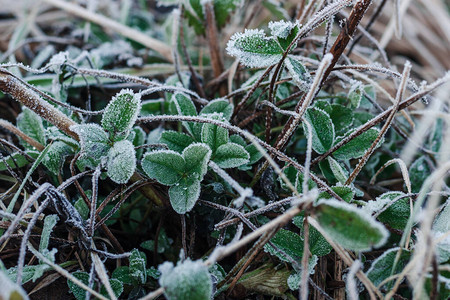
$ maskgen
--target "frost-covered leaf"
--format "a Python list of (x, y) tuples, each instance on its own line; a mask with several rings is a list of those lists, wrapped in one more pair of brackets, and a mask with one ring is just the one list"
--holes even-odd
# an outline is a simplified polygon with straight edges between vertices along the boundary
[[(222, 145), (227, 143), (229, 139), (229, 135), (228, 130), (222, 127), (212, 124), (206, 123), (202, 125), (201, 134), (201, 141), (209, 146), (214, 153), (221, 145)], [(222, 121), (223, 119), (222, 115), (216, 113), (206, 116), (209, 118)]]
[(359, 251), (365, 251), (369, 250), (373, 247), (379, 247), (384, 244), (388, 236), (388, 231), (372, 217), (363, 211), (350, 204), (337, 201), (333, 199), (328, 200), (322, 200), (317, 204), (315, 216), (321, 226), (329, 235), (333, 240), (345, 248), (350, 250)]
[[(293, 23), (289, 21), (280, 20), (282, 21), (273, 21), (269, 22), (268, 26), (271, 31), (272, 36), (276, 37), (283, 50), (287, 50), (289, 46), (296, 36), (299, 31), (299, 25), (297, 22)], [(290, 49), (296, 48), (294, 44)]]
[[(288, 285), (291, 290), (296, 291), (300, 288), (301, 280), (301, 271), (297, 272), (293, 271), (295, 272), (293, 273), (288, 277), (287, 282)], [(314, 274), (315, 270), (315, 266), (316, 266), (318, 261), (318, 257), (316, 255), (312, 255), (308, 260), (308, 272), (310, 275)]]
[[(305, 114), (305, 118), (311, 126), (312, 132), (312, 147), (317, 153), (322, 154), (329, 150), (333, 144), (335, 136), (334, 126), (330, 117), (326, 112), (320, 109), (312, 107), (314, 108), (308, 108)], [(304, 123), (303, 128), (306, 136), (308, 134), (307, 127)]]
[(438, 118), (434, 124), (432, 131), (431, 129), (431, 133), (429, 136), (428, 143), (430, 150), (434, 151), (435, 152), (439, 152), (440, 149), (442, 144), (443, 139), (445, 135), (444, 132), (445, 124), (443, 120), (444, 119)]
[(200, 111), (200, 115), (204, 114), (221, 113), (222, 113), (224, 118), (229, 121), (233, 112), (234, 109), (234, 105), (228, 101), (223, 99), (218, 99), (211, 101)]
[[(348, 186), (334, 186), (330, 188), (345, 201), (349, 203), (350, 202), (352, 201), (355, 195), (355, 193), (354, 189)], [(320, 192), (318, 199), (319, 199), (323, 198), (328, 199), (332, 198), (332, 196), (326, 192), (322, 192), (321, 194)]]
[(147, 139), (147, 143), (150, 144), (160, 143), (160, 139), (162, 135), (162, 134), (165, 130), (161, 126), (158, 127), (152, 130), (148, 133)]
[[(382, 222), (387, 224), (395, 229), (404, 230), (410, 216), (411, 210), (410, 199), (407, 197), (396, 201), (392, 205), (391, 202), (399, 197), (404, 196), (404, 193), (398, 192), (388, 192), (376, 198), (377, 202), (386, 204), (383, 207), (384, 211), (378, 215), (377, 219)], [(388, 204), (391, 204), (389, 207), (385, 208)]]
[[(76, 299), (78, 300), (82, 300), (86, 299), (86, 291), (71, 281), (67, 279), (67, 283), (70, 290), (73, 294)], [(77, 279), (87, 285), (89, 284), (89, 274), (85, 272), (79, 271), (74, 272), (70, 275), (72, 275)]]
[[(42, 119), (35, 113), (31, 110), (25, 107), (24, 106), (22, 111), (17, 117), (17, 126), (21, 131), (41, 144), (45, 146), (45, 134)], [(21, 140), (21, 142), (27, 149), (32, 149), (33, 147), (25, 142), (26, 141)]]
[(441, 242), (436, 245), (437, 254), (438, 262), (442, 263), (448, 261), (450, 258), (450, 236), (447, 235), (447, 237), (443, 239), (441, 237), (447, 234), (450, 230), (450, 198), (448, 198), (441, 211), (435, 219), (432, 227), (434, 236), (436, 240), (441, 238)]
[[(122, 293), (124, 289), (123, 287), (123, 283), (117, 279), (112, 278), (109, 281), (110, 286), (116, 297), (119, 297)], [(100, 293), (101, 294), (106, 297), (109, 297), (109, 295), (107, 291), (105, 286), (101, 286)]]
[[(4, 171), (7, 170), (7, 166), (8, 166), (12, 169), (20, 168), (29, 164), (33, 162), (29, 161), (25, 156), (18, 152), (16, 152), (8, 156), (4, 157), (4, 159), (0, 159), (0, 171)], [(28, 150), (24, 152), (27, 153), (30, 157), (35, 159), (39, 156), (39, 152), (37, 151), (32, 150)]]
[[(411, 252), (403, 248), (398, 261), (395, 270), (393, 270), (394, 263), (398, 252), (401, 248), (393, 248), (386, 251), (374, 261), (369, 269), (366, 274), (369, 279), (377, 286), (387, 278), (393, 275), (400, 273), (409, 261), (411, 256)], [(387, 284), (383, 286), (388, 290), (393, 286), (393, 281), (391, 281)]]
[[(336, 159), (343, 160), (358, 158), (362, 157), (366, 151), (370, 147), (377, 137), (379, 133), (379, 129), (372, 128), (358, 136), (353, 139), (338, 149), (332, 154)], [(353, 131), (349, 131), (345, 136), (348, 136)], [(336, 139), (336, 143), (343, 139), (341, 138)], [(379, 144), (381, 144), (381, 140)]]
[[(280, 229), (270, 241), (277, 247), (285, 253), (284, 254), (278, 251), (269, 244), (264, 245), (264, 250), (269, 253), (276, 256), (283, 261), (289, 262), (290, 260), (300, 261), (303, 253), (303, 239), (297, 234), (291, 231), (283, 229)], [(287, 254), (291, 259), (288, 259), (285, 254)]]
[(170, 201), (173, 208), (176, 212), (180, 214), (184, 214), (190, 211), (194, 206), (200, 195), (200, 181), (193, 176), (191, 177), (183, 178), (181, 181), (170, 187), (169, 191)]
[[(134, 127), (132, 130), (132, 133), (134, 133), (134, 137), (132, 141), (132, 142), (135, 148), (136, 147), (143, 145), (145, 142), (146, 136), (145, 132), (142, 128), (138, 127)], [(136, 157), (138, 160), (141, 159), (144, 149), (142, 148), (136, 150)]]
[(42, 162), (54, 175), (60, 174), (62, 168), (65, 160), (67, 156), (74, 153), (72, 147), (61, 141), (56, 141), (51, 144), (47, 153)]
[(207, 170), (207, 165), (211, 156), (211, 149), (207, 145), (200, 143), (190, 144), (183, 152), (182, 155), (185, 161), (185, 172), (188, 176), (192, 176), (196, 177), (201, 181)]
[(330, 167), (331, 170), (335, 178), (342, 184), (344, 184), (346, 181), (349, 175), (347, 170), (342, 167), (336, 160), (331, 157), (327, 157)]
[[(22, 272), (22, 284), (24, 284), (30, 281), (31, 280), (34, 282), (41, 277), (42, 277), (45, 272), (51, 269), (51, 267), (45, 264), (40, 264), (36, 265), (25, 265)], [(7, 274), (10, 279), (14, 282), (16, 282), (17, 278), (17, 267), (14, 267), (7, 270)]]
[(194, 142), (193, 138), (183, 133), (170, 130), (162, 132), (160, 139), (160, 143), (163, 143), (167, 145), (169, 149), (180, 153), (188, 146)]
[[(172, 97), (171, 100), (171, 105), (173, 105), (178, 115), (189, 116), (196, 116), (197, 112), (194, 104), (190, 97), (183, 93), (176, 92)], [(183, 125), (186, 129), (191, 135), (194, 135), (194, 123), (192, 122), (182, 122)]]
[(360, 83), (362, 82), (355, 82), (350, 89), (348, 96), (348, 98), (350, 102), (352, 108), (357, 108), (360, 106), (361, 100), (363, 96), (363, 90), (364, 92), (363, 85)]
[(94, 167), (99, 164), (102, 157), (107, 155), (107, 153), (110, 147), (108, 136), (106, 132), (97, 124), (92, 123), (88, 124), (74, 125), (69, 128), (78, 135), (80, 139), (81, 149), (82, 155), (86, 157), (91, 160), (94, 165), (90, 167)]
[(157, 151), (152, 151), (145, 154), (142, 160), (142, 167), (145, 172), (150, 178), (154, 178), (159, 182), (166, 185), (172, 185), (178, 182), (180, 178), (184, 173), (185, 169), (185, 161), (181, 154), (171, 150), (155, 150)]
[(59, 218), (57, 215), (47, 215), (44, 220), (44, 225), (39, 246), (39, 252), (43, 253), (44, 250), (47, 250), (51, 233), (53, 229), (57, 222), (58, 222)]
[(133, 126), (139, 113), (141, 105), (140, 94), (135, 94), (131, 89), (125, 89), (116, 94), (106, 107), (101, 122), (103, 128), (112, 136), (114, 140), (126, 138), (126, 137)]
[(353, 121), (353, 112), (351, 109), (339, 104), (332, 104), (324, 106), (323, 110), (328, 113), (334, 125), (335, 130), (337, 135), (341, 135), (345, 133), (348, 128), (352, 125)]
[(201, 260), (193, 261), (189, 259), (178, 263), (175, 268), (172, 263), (166, 262), (158, 267), (161, 274), (159, 281), (160, 285), (164, 288), (164, 294), (168, 300), (186, 300), (190, 299), (203, 300), (210, 300), (212, 296), (212, 280), (207, 268)]
[(238, 167), (249, 162), (250, 157), (249, 153), (245, 149), (245, 148), (237, 144), (231, 143), (226, 144), (222, 145), (217, 149), (215, 154), (213, 160), (219, 167), (224, 168), (231, 168)]
[[(303, 188), (304, 174), (299, 172), (296, 170), (297, 172), (297, 176), (295, 182), (295, 186), (297, 190), (300, 194), (304, 193)], [(308, 178), (307, 187), (308, 185), (308, 190), (311, 190), (317, 187), (317, 184), (310, 178)]]
[(107, 171), (108, 177), (116, 183), (121, 184), (126, 183), (130, 179), (134, 172), (136, 167), (136, 156), (133, 144), (127, 140), (123, 140), (115, 143), (108, 153), (107, 167)]
[(309, 74), (303, 64), (297, 60), (290, 57), (288, 57), (285, 61), (285, 65), (294, 82), (299, 88), (303, 90), (303, 89), (307, 88), (308, 84), (306, 80), (309, 79)]
[(131, 255), (129, 258), (129, 275), (133, 282), (137, 284), (145, 284), (147, 280), (146, 267), (146, 262), (145, 255), (137, 250), (138, 249), (134, 249), (131, 251)]
[(229, 137), (229, 140), (230, 142), (238, 144), (244, 147), (248, 146), (247, 145), (243, 137), (239, 136), (241, 135), (234, 134)]
[(226, 49), (228, 54), (239, 59), (241, 63), (248, 67), (267, 67), (276, 63), (281, 59), (283, 51), (281, 47), (273, 37), (267, 37), (264, 32), (264, 31), (256, 29), (246, 29), (244, 33), (236, 33), (230, 38)]
[[(312, 254), (319, 257), (324, 256), (328, 254), (332, 251), (332, 247), (331, 246), (326, 240), (314, 227), (310, 226), (309, 227), (309, 246), (311, 253)], [(304, 232), (303, 225), (304, 217), (302, 216), (297, 216), (293, 218), (293, 224), (297, 226), (303, 232)]]
[(424, 182), (430, 175), (432, 171), (430, 167), (431, 163), (429, 160), (427, 160), (426, 156), (420, 156), (418, 159), (413, 162), (409, 169), (409, 172), (411, 184), (411, 190), (414, 194), (415, 193), (419, 192)]

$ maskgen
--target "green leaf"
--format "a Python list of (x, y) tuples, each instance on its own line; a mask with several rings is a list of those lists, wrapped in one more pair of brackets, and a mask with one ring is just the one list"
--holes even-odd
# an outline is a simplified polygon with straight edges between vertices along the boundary
[[(135, 127), (132, 129), (132, 133), (134, 132), (135, 134), (133, 140), (130, 142), (132, 142), (134, 147), (142, 146), (145, 143), (146, 137), (145, 131), (141, 128), (139, 127)], [(144, 149), (142, 148), (136, 150), (136, 157), (138, 160), (142, 157)]]
[(372, 217), (361, 210), (350, 204), (337, 201), (333, 199), (328, 200), (322, 200), (317, 204), (315, 216), (321, 226), (335, 242), (347, 249), (357, 251), (365, 251), (369, 250), (373, 247), (379, 247), (384, 244), (388, 236), (387, 230)]
[(207, 145), (200, 143), (190, 144), (183, 152), (182, 155), (185, 161), (185, 173), (189, 176), (194, 175), (201, 181), (206, 173), (207, 169), (207, 165), (211, 156), (211, 149)]
[(288, 230), (280, 229), (270, 241), (281, 250), (286, 253), (284, 254), (278, 251), (269, 244), (264, 245), (264, 250), (269, 253), (278, 257), (280, 260), (288, 262), (290, 261), (285, 254), (287, 254), (292, 259), (296, 261), (300, 261), (303, 253), (303, 239), (297, 234)]
[[(358, 136), (353, 139), (338, 149), (334, 153), (333, 151), (333, 156), (337, 159), (342, 160), (353, 159), (362, 157), (364, 154), (370, 147), (377, 137), (379, 133), (379, 129), (372, 128)], [(342, 136), (336, 140), (336, 143), (343, 139)], [(345, 136), (347, 136), (353, 132), (351, 129)]]
[(102, 117), (101, 123), (104, 130), (111, 134), (113, 140), (126, 138), (134, 124), (139, 113), (141, 105), (140, 94), (135, 94), (131, 89), (124, 89), (117, 94), (108, 104)]
[(164, 288), (164, 295), (169, 300), (186, 300), (190, 299), (203, 300), (210, 300), (212, 297), (212, 280), (207, 268), (201, 260), (193, 261), (189, 259), (178, 263), (175, 268), (172, 263), (166, 262), (158, 267), (162, 275), (159, 280), (160, 285)]
[(137, 250), (138, 249), (134, 249), (131, 251), (131, 255), (129, 258), (129, 275), (133, 282), (137, 284), (145, 284), (147, 280), (146, 267), (146, 262), (145, 255)]
[(335, 178), (342, 184), (344, 184), (346, 181), (349, 175), (347, 170), (344, 169), (336, 160), (331, 157), (327, 157), (328, 163), (329, 161), (330, 168)]
[[(227, 129), (218, 126), (213, 124), (206, 123), (202, 125), (201, 136), (201, 141), (209, 146), (214, 153), (222, 145), (227, 143), (229, 139), (229, 134)], [(214, 120), (218, 120), (222, 121), (223, 117), (219, 114), (212, 114), (207, 117)]]
[(170, 187), (169, 192), (170, 201), (173, 208), (176, 212), (180, 214), (184, 214), (192, 210), (194, 206), (200, 195), (200, 180), (193, 178), (188, 177), (182, 180), (174, 185)]
[(215, 0), (214, 3), (214, 11), (217, 27), (219, 28), (223, 27), (226, 23), (231, 13), (241, 2), (241, 0)]
[[(332, 251), (332, 247), (320, 233), (314, 227), (310, 226), (309, 227), (309, 247), (312, 254), (317, 256), (319, 257), (324, 256), (328, 254)], [(304, 231), (303, 222), (304, 218), (303, 216), (297, 216), (292, 219), (294, 225), (298, 227), (303, 233)]]
[[(366, 274), (369, 279), (373, 282), (375, 286), (379, 286), (384, 280), (393, 275), (400, 273), (409, 261), (411, 256), (411, 252), (409, 250), (403, 249), (397, 262), (395, 270), (393, 268), (396, 256), (400, 248), (393, 248), (386, 251), (374, 261), (369, 269)], [(394, 283), (393, 279), (383, 286), (386, 290), (390, 290)]]
[(87, 219), (89, 215), (90, 209), (81, 197), (75, 202), (74, 206), (82, 218), (83, 220), (87, 220)]
[(162, 132), (160, 139), (160, 143), (163, 143), (167, 145), (170, 150), (173, 150), (180, 153), (188, 146), (194, 142), (193, 138), (183, 133), (170, 130)]
[(97, 124), (92, 123), (88, 124), (74, 125), (69, 128), (78, 135), (80, 140), (82, 157), (83, 156), (91, 160), (93, 165), (89, 166), (95, 168), (100, 162), (102, 157), (107, 155), (108, 151), (110, 147), (110, 142), (107, 133)]
[[(174, 105), (178, 115), (187, 116), (196, 116), (197, 112), (194, 104), (192, 100), (186, 94), (177, 92), (172, 96), (171, 100), (171, 104)], [(191, 135), (194, 135), (194, 123), (192, 122), (182, 122), (183, 125), (186, 129)]]
[(309, 74), (303, 64), (297, 60), (290, 57), (288, 57), (285, 61), (285, 65), (294, 82), (295, 83), (300, 87), (298, 88), (305, 89), (307, 86), (307, 82), (304, 80), (309, 79)]
[(360, 105), (363, 95), (363, 84), (362, 86), (361, 82), (356, 82), (351, 88), (348, 95), (348, 100), (349, 98), (351, 108), (358, 108)]
[[(17, 116), (17, 126), (21, 131), (41, 144), (44, 145), (46, 144), (45, 139), (45, 134), (42, 119), (35, 113), (31, 110), (23, 106), (22, 112)], [(29, 149), (33, 149), (32, 145), (28, 145), (25, 141), (21, 140), (21, 144), (25, 147)]]
[(385, 209), (384, 207), (389, 204), (395, 199), (399, 197), (404, 196), (404, 193), (398, 192), (390, 192), (382, 195), (377, 198), (376, 201), (385, 204), (383, 208), (385, 210), (379, 214), (377, 219), (382, 222), (387, 224), (395, 229), (404, 230), (410, 216), (411, 211), (410, 200), (408, 197), (398, 200), (387, 208)]
[(48, 249), (48, 246), (51, 232), (56, 224), (60, 218), (56, 215), (47, 215), (44, 220), (44, 225), (39, 246), (39, 252), (43, 253), (44, 250)]
[[(287, 283), (289, 287), (292, 291), (296, 291), (300, 288), (301, 282), (301, 270), (297, 272), (294, 271), (289, 277), (288, 276)], [(314, 274), (316, 265), (317, 265), (318, 259), (317, 255), (312, 255), (308, 260), (308, 272), (310, 275)]]
[[(305, 114), (305, 119), (308, 121), (312, 128), (312, 147), (317, 153), (322, 154), (329, 150), (333, 144), (335, 136), (334, 126), (330, 117), (326, 112), (320, 109), (312, 107), (314, 108), (308, 108)], [(308, 136), (308, 131), (307, 126), (303, 123), (303, 128), (306, 136)]]
[[(113, 291), (115, 296), (118, 297), (122, 294), (123, 290), (123, 283), (117, 279), (115, 279), (113, 278), (109, 280), (109, 283)], [(106, 286), (102, 286), (99, 293), (106, 297), (109, 297), (109, 295), (105, 287)]]
[(411, 184), (411, 191), (414, 193), (418, 193), (420, 190), (424, 182), (430, 175), (432, 171), (430, 167), (432, 163), (424, 156), (420, 156), (418, 159), (413, 162), (409, 169), (409, 173)]
[[(439, 239), (442, 236), (446, 234), (450, 231), (450, 198), (448, 198), (441, 211), (437, 216), (434, 221), (432, 227), (435, 240)], [(447, 262), (450, 258), (450, 237), (448, 236), (440, 241), (436, 246), (438, 262), (441, 263)]]
[[(31, 280), (34, 282), (41, 277), (42, 277), (45, 272), (51, 269), (51, 267), (45, 264), (40, 264), (36, 265), (25, 265), (22, 272), (22, 284), (24, 284), (30, 281)], [(17, 267), (13, 267), (7, 270), (7, 274), (10, 279), (15, 282), (17, 281)], [(54, 255), (54, 250), (53, 253)]]
[(124, 140), (115, 143), (108, 153), (107, 170), (108, 177), (116, 183), (121, 184), (126, 183), (130, 179), (134, 172), (136, 168), (136, 156), (133, 144), (129, 140)]
[(336, 135), (341, 135), (345, 133), (348, 128), (352, 125), (353, 121), (353, 112), (351, 109), (339, 104), (329, 104), (324, 107), (324, 111), (328, 113), (334, 125), (335, 131), (336, 131)]
[[(76, 299), (78, 300), (82, 300), (86, 299), (86, 291), (71, 281), (67, 279), (67, 283), (70, 290), (73, 294)], [(89, 274), (85, 272), (79, 271), (74, 272), (70, 275), (72, 275), (77, 279), (84, 283), (86, 285), (90, 284), (89, 283)]]
[(231, 143), (226, 144), (222, 145), (217, 149), (213, 160), (219, 167), (224, 168), (231, 168), (238, 167), (249, 162), (250, 157), (249, 153), (245, 149), (245, 148), (237, 144)]
[[(12, 169), (16, 169), (16, 167), (20, 168), (29, 164), (33, 162), (28, 160), (25, 156), (18, 152), (16, 152), (6, 157), (3, 158), (5, 159), (0, 159), (0, 171), (4, 171), (7, 170), (7, 165)], [(31, 157), (35, 159), (39, 156), (39, 152), (37, 151), (32, 150), (28, 150), (24, 152), (26, 153)]]
[[(272, 36), (276, 37), (283, 50), (287, 50), (288, 46), (289, 46), (296, 36), (299, 30), (298, 23), (293, 23), (289, 21), (282, 20), (280, 21), (273, 21), (269, 22), (268, 26), (271, 31)], [(294, 44), (291, 49), (295, 48)]]
[(249, 154), (250, 156), (249, 163), (247, 163), (251, 165), (255, 163), (263, 157), (263, 154), (257, 149), (255, 145), (251, 144), (250, 144), (246, 146), (245, 145), (245, 149)]
[(174, 151), (170, 150), (156, 150), (145, 154), (142, 160), (142, 167), (145, 172), (150, 178), (154, 178), (159, 182), (166, 185), (172, 185), (176, 183), (180, 180), (180, 176), (184, 175), (185, 167), (185, 162), (183, 157), (178, 153)]
[(49, 150), (47, 154), (44, 158), (42, 162), (54, 175), (59, 175), (63, 166), (65, 160), (67, 156), (73, 154), (74, 152), (71, 146), (67, 145), (65, 142), (59, 141), (54, 141), (50, 146)]
[[(355, 195), (355, 190), (348, 186), (334, 186), (330, 188), (345, 201), (349, 203), (354, 200), (353, 199)], [(323, 199), (328, 199), (333, 198), (331, 195), (326, 192), (322, 192), (321, 194), (320, 192), (318, 199), (325, 198)]]
[(267, 37), (264, 32), (264, 31), (256, 29), (246, 29), (244, 33), (236, 33), (230, 38), (226, 49), (228, 54), (239, 59), (241, 63), (248, 67), (267, 67), (276, 63), (282, 58), (283, 49), (273, 37)]
[[(303, 186), (304, 174), (297, 171), (297, 177), (295, 182), (295, 186), (297, 190), (300, 194), (303, 193)], [(308, 191), (317, 187), (317, 185), (310, 177), (308, 180)]]
[(234, 105), (228, 101), (223, 99), (217, 99), (211, 101), (200, 111), (200, 115), (207, 114), (218, 113), (222, 113), (224, 118), (229, 121), (233, 112), (234, 108)]

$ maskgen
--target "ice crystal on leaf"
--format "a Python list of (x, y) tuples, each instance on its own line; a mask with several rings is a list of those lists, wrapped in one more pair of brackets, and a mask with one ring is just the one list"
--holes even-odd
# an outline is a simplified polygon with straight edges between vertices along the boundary
[(119, 184), (125, 183), (130, 179), (134, 172), (136, 167), (136, 156), (133, 144), (129, 140), (124, 140), (115, 143), (108, 153), (107, 168), (107, 173), (110, 178), (115, 182)]
[(180, 262), (174, 267), (172, 263), (166, 262), (158, 267), (161, 274), (159, 281), (160, 285), (164, 288), (164, 293), (168, 300), (188, 299), (205, 300), (210, 300), (212, 296), (212, 280), (207, 268), (201, 260), (192, 261), (189, 259)]
[(239, 59), (241, 63), (248, 67), (267, 67), (276, 63), (282, 58), (283, 50), (277, 41), (272, 37), (267, 37), (264, 31), (256, 29), (246, 29), (244, 33), (235, 33), (228, 42), (226, 50), (229, 55)]
[(139, 113), (141, 105), (140, 94), (135, 94), (131, 89), (124, 89), (115, 96), (113, 98), (106, 107), (101, 122), (102, 126), (113, 138), (113, 140), (120, 140), (126, 138), (134, 124)]

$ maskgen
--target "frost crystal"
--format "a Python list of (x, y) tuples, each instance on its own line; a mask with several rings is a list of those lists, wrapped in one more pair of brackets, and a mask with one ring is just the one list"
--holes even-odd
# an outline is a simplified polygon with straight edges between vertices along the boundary
[(283, 39), (287, 38), (293, 28), (298, 25), (298, 22), (294, 23), (287, 21), (282, 20), (280, 21), (273, 21), (269, 22), (268, 26), (271, 31), (271, 34), (276, 37), (283, 38)]
[(244, 33), (235, 33), (228, 42), (226, 50), (229, 55), (238, 58), (240, 62), (248, 67), (266, 67), (275, 64), (281, 59), (283, 51), (277, 41), (273, 38), (265, 35), (264, 31), (256, 29), (246, 29)]

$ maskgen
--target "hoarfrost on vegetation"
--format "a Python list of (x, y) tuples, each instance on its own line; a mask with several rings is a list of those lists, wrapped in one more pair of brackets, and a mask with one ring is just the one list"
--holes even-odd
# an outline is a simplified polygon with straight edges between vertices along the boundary
[(164, 288), (164, 295), (170, 300), (188, 299), (205, 300), (210, 300), (212, 296), (212, 280), (207, 268), (201, 260), (193, 261), (189, 259), (179, 263), (174, 267), (172, 263), (166, 262), (159, 266), (159, 270), (161, 273), (159, 280), (160, 285)]
[(272, 37), (267, 37), (263, 30), (253, 29), (246, 29), (244, 33), (236, 33), (230, 38), (226, 49), (228, 54), (239, 59), (241, 63), (248, 67), (267, 67), (276, 63), (282, 58), (283, 51), (277, 41)]
[[(18, 115), (17, 120), (17, 126), (21, 131), (41, 144), (45, 146), (45, 133), (42, 120), (36, 113), (26, 107), (22, 107), (22, 112)], [(26, 141), (21, 140), (21, 142), (25, 147), (29, 149), (34, 148), (31, 146), (24, 142)]]
[(227, 143), (218, 147), (214, 156), (213, 160), (219, 167), (224, 168), (231, 168), (238, 167), (247, 163), (250, 161), (250, 157), (249, 153), (245, 149), (245, 148), (240, 145), (233, 143)]
[(119, 184), (126, 183), (130, 179), (134, 172), (136, 167), (136, 155), (134, 147), (132, 143), (128, 140), (124, 140), (115, 143), (108, 153), (107, 169), (107, 173), (110, 178), (115, 182)]
[(89, 167), (96, 167), (100, 162), (102, 157), (106, 155), (110, 147), (107, 133), (97, 124), (91, 123), (87, 124), (73, 125), (69, 128), (78, 135), (80, 140), (81, 148), (81, 157), (85, 157), (93, 162), (94, 166)]
[(119, 134), (121, 138), (125, 138), (129, 133), (135, 122), (139, 113), (141, 106), (141, 98), (140, 94), (136, 94), (130, 89), (123, 89), (117, 94), (116, 94), (106, 107), (101, 122), (103, 128), (111, 134)]
[(271, 35), (277, 37), (285, 39), (288, 37), (294, 27), (299, 26), (298, 20), (297, 22), (293, 23), (289, 21), (281, 20), (279, 21), (270, 21), (268, 25), (268, 26), (271, 31)]

